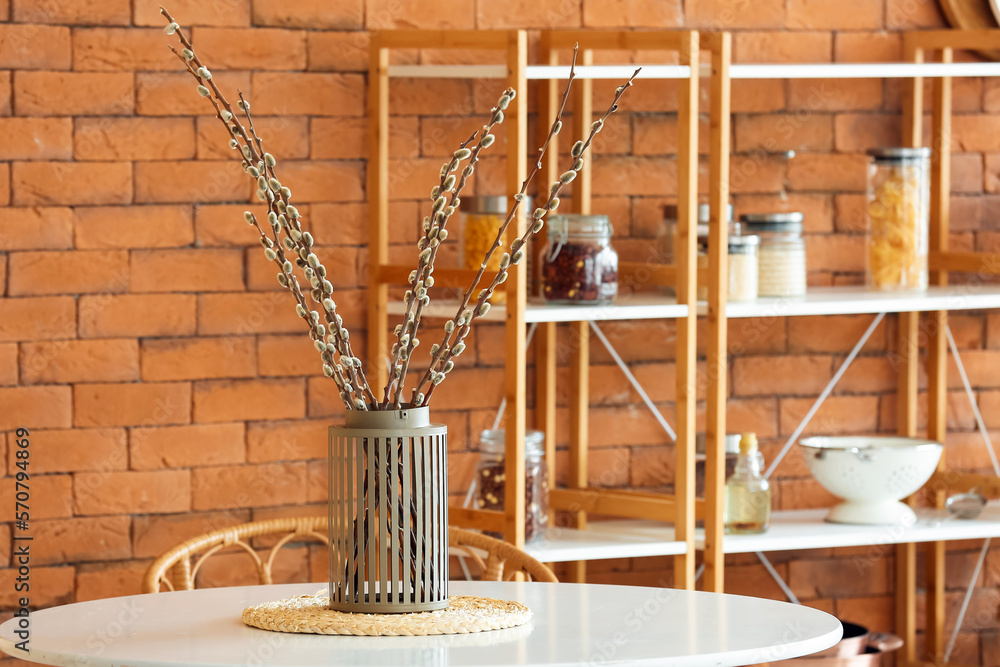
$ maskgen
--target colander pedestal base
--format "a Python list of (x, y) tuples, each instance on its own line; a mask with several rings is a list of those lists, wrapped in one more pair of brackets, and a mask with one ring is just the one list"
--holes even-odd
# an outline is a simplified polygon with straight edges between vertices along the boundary
[(910, 507), (901, 502), (891, 500), (878, 502), (843, 502), (833, 507), (827, 517), (825, 521), (836, 523), (872, 525), (891, 525), (910, 526), (916, 523), (916, 515)]

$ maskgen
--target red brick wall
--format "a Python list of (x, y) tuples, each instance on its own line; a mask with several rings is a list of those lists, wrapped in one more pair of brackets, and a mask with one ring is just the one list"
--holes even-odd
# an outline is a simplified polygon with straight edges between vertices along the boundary
[[(211, 528), (252, 519), (323, 511), (325, 426), (342, 414), (332, 383), (319, 375), (316, 356), (241, 219), (252, 189), (235, 167), (217, 122), (165, 46), (156, 0), (0, 0), (0, 310), (0, 430), (32, 428), (36, 606), (133, 593), (149, 560), (178, 541)], [(863, 61), (899, 59), (902, 29), (942, 26), (934, 0), (625, 0), (444, 1), (376, 0), (172, 0), (169, 8), (193, 36), (224, 90), (244, 89), (253, 101), (259, 127), (320, 244), (339, 291), (338, 302), (363, 349), (367, 244), (365, 193), (367, 28), (693, 27), (733, 30), (737, 61)], [(733, 194), (738, 212), (783, 207), (806, 212), (811, 285), (858, 282), (862, 268), (859, 230), (864, 148), (899, 143), (901, 89), (896, 81), (739, 83), (734, 88)], [(738, 320), (729, 327), (734, 348), (729, 413), (733, 430), (756, 430), (771, 458), (867, 325), (868, 317)], [(622, 257), (642, 258), (674, 187), (674, 87), (645, 81), (636, 86), (596, 147), (593, 210), (612, 214)], [(412, 231), (433, 174), (471, 120), (454, 118), (495, 100), (497, 83), (402, 81), (393, 84), (393, 228)], [(991, 81), (955, 81), (954, 246), (995, 251), (1000, 243), (994, 215), (1000, 208), (1000, 87)], [(673, 484), (672, 448), (606, 354), (594, 341), (591, 471), (597, 484), (660, 487)], [(884, 630), (892, 626), (893, 558), (879, 548), (776, 553), (776, 566), (804, 602)], [(502, 330), (484, 326), (438, 396), (436, 416), (451, 427), (453, 491), (465, 489), (475, 462), (474, 435), (491, 422), (502, 392)], [(867, 433), (894, 429), (894, 319), (887, 319), (821, 412), (809, 432)], [(667, 415), (672, 415), (673, 326), (668, 322), (606, 324), (604, 329)], [(1000, 427), (992, 408), (1000, 402), (1000, 318), (972, 312), (950, 320), (991, 428)], [(959, 662), (998, 664), (996, 608), (1000, 563), (992, 553), (955, 655)], [(781, 509), (829, 504), (793, 451), (778, 470), (774, 504)], [(989, 466), (955, 375), (950, 460), (967, 469)], [(644, 584), (668, 574), (665, 559), (592, 563), (594, 581)], [(733, 592), (781, 597), (753, 558), (732, 558), (726, 581)], [(962, 543), (949, 561), (950, 609), (956, 609), (979, 545)], [(278, 561), (282, 579), (323, 578), (324, 559), (299, 548)], [(13, 603), (7, 523), (0, 526), (0, 606)], [(502, 192), (502, 159), (485, 159), (477, 189)], [(228, 560), (206, 571), (206, 584), (241, 582)], [(0, 480), (1, 497), (12, 500), (13, 479)], [(13, 439), (0, 440), (0, 451), (13, 463)], [(788, 149), (800, 153), (791, 161), (765, 153)], [(649, 59), (642, 54), (609, 54), (608, 59)], [(596, 86), (600, 105), (614, 84)], [(413, 257), (412, 246), (399, 246), (399, 257)]]

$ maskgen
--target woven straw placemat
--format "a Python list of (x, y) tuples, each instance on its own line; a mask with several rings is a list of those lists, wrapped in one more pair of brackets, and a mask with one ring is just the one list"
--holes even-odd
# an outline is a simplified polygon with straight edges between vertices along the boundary
[(533, 613), (521, 603), (474, 596), (450, 596), (448, 609), (427, 612), (394, 614), (372, 614), (340, 612), (328, 609), (329, 600), (322, 590), (318, 595), (305, 595), (248, 607), (243, 611), (242, 620), (247, 625), (266, 630), (291, 633), (364, 636), (415, 636), (465, 634), (511, 628), (529, 622)]

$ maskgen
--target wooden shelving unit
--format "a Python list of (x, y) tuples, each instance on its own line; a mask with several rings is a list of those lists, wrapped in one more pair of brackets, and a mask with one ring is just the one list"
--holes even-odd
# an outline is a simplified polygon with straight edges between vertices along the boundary
[[(920, 510), (918, 524), (890, 533), (882, 528), (827, 525), (820, 510), (775, 512), (772, 529), (762, 536), (724, 536), (722, 528), (723, 453), (721, 436), (726, 433), (727, 322), (729, 318), (872, 314), (873, 326), (887, 314), (899, 314), (899, 433), (912, 436), (917, 433), (918, 321), (924, 316), (929, 330), (927, 436), (944, 442), (948, 344), (947, 313), (953, 310), (1000, 308), (1000, 287), (982, 284), (975, 289), (947, 284), (949, 271), (1000, 275), (1000, 255), (948, 251), (949, 152), (933, 151), (931, 174), (931, 287), (923, 293), (887, 294), (854, 287), (810, 289), (805, 298), (726, 303), (728, 229), (718, 221), (729, 200), (730, 83), (737, 79), (834, 78), (903, 78), (909, 85), (902, 118), (906, 145), (922, 144), (923, 79), (936, 81), (929, 107), (933, 146), (950, 146), (952, 77), (1000, 76), (1000, 63), (953, 63), (953, 49), (996, 48), (1000, 31), (927, 31), (905, 35), (905, 63), (733, 64), (729, 33), (562, 31), (542, 31), (539, 64), (528, 65), (523, 31), (384, 31), (372, 37), (370, 204), (372, 231), (370, 339), (371, 368), (379, 368), (389, 326), (388, 283), (399, 284), (411, 268), (387, 263), (388, 84), (391, 77), (468, 77), (504, 79), (521, 92), (528, 80), (542, 80), (539, 116), (549, 118), (568, 71), (566, 55), (575, 43), (581, 45), (578, 78), (570, 142), (590, 124), (591, 80), (628, 78), (635, 65), (592, 65), (591, 53), (600, 49), (660, 50), (679, 54), (677, 64), (644, 65), (643, 77), (679, 80), (678, 198), (681, 253), (676, 266), (643, 265), (654, 285), (676, 285), (677, 300), (649, 294), (622, 299), (610, 308), (553, 307), (528, 300), (523, 266), (507, 282), (507, 306), (492, 309), (489, 319), (506, 322), (507, 477), (509, 502), (504, 513), (453, 508), (450, 517), (458, 524), (501, 531), (509, 541), (523, 546), (523, 435), (526, 423), (525, 324), (537, 323), (537, 383), (536, 427), (545, 431), (549, 467), (554, 466), (556, 322), (571, 322), (570, 487), (552, 491), (552, 506), (571, 513), (576, 529), (557, 529), (525, 548), (544, 562), (572, 562), (571, 578), (584, 580), (586, 559), (674, 555), (676, 587), (694, 588), (696, 553), (702, 552), (706, 590), (724, 590), (724, 555), (839, 546), (890, 545), (897, 553), (898, 630), (907, 642), (905, 657), (908, 664), (944, 662), (944, 541), (1000, 537), (1000, 508), (992, 504), (977, 521), (941, 521), (940, 511)], [(590, 322), (643, 318), (677, 319), (677, 487), (674, 495), (587, 488), (587, 435), (589, 338)], [(698, 84), (709, 77), (709, 201), (711, 209), (708, 268), (700, 277), (708, 285), (708, 302), (696, 303), (694, 218), (696, 207)], [(695, 327), (698, 316), (706, 319), (708, 363), (706, 501), (694, 501), (694, 405)], [(506, 65), (388, 65), (391, 48), (488, 48), (506, 55)], [(516, 191), (527, 169), (526, 95), (521, 94), (507, 116), (507, 192)], [(919, 661), (916, 655), (916, 543), (928, 543), (927, 656)], [(1000, 477), (952, 473), (944, 457), (934, 482), (939, 506), (947, 493), (977, 487), (1000, 496)], [(574, 186), (574, 212), (590, 211), (589, 170)], [(471, 272), (441, 270), (440, 276), (459, 286), (472, 278)], [(546, 161), (541, 181), (553, 181), (558, 175), (554, 159)], [(432, 316), (452, 316), (449, 304), (437, 302), (429, 309)], [(588, 512), (621, 518), (587, 523)], [(705, 527), (695, 530), (695, 513)], [(622, 274), (638, 266), (622, 264)]]
[[(572, 561), (571, 577), (583, 581), (587, 559), (651, 555), (675, 555), (675, 585), (693, 589), (695, 580), (694, 416), (695, 330), (697, 169), (699, 57), (699, 34), (694, 31), (609, 32), (555, 31), (542, 33), (541, 64), (528, 65), (525, 31), (382, 31), (372, 36), (370, 71), (370, 134), (369, 193), (371, 244), (369, 322), (369, 363), (380, 386), (385, 385), (385, 371), (380, 356), (386, 348), (391, 313), (388, 285), (404, 283), (411, 267), (388, 263), (389, 84), (393, 77), (500, 78), (520, 93), (508, 110), (505, 124), (507, 159), (506, 192), (517, 192), (527, 172), (528, 149), (526, 131), (528, 79), (544, 81), (538, 107), (541, 119), (551, 118), (568, 74), (568, 55), (580, 44), (571, 126), (562, 131), (574, 138), (585, 136), (593, 119), (592, 80), (602, 78), (627, 79), (635, 67), (593, 66), (594, 50), (637, 50), (675, 53), (679, 64), (645, 67), (645, 78), (677, 79), (679, 92), (678, 133), (678, 236), (676, 265), (651, 266), (651, 285), (674, 285), (677, 298), (639, 296), (602, 307), (552, 306), (528, 302), (525, 266), (517, 266), (506, 283), (506, 305), (492, 309), (489, 319), (506, 322), (506, 504), (504, 512), (451, 507), (450, 520), (456, 524), (502, 532), (508, 541), (524, 546), (524, 435), (526, 427), (526, 323), (536, 323), (537, 383), (536, 427), (545, 432), (550, 479), (555, 479), (556, 323), (569, 323), (572, 334), (570, 401), (569, 488), (553, 488), (549, 499), (553, 509), (570, 513), (574, 530), (557, 529), (531, 549), (542, 561)], [(677, 319), (676, 463), (677, 485), (673, 495), (591, 488), (588, 483), (588, 386), (590, 321), (664, 318)], [(390, 65), (390, 49), (488, 49), (506, 56), (504, 65)], [(590, 212), (590, 169), (585, 169), (573, 184), (572, 212)], [(466, 287), (474, 278), (474, 271), (437, 270), (438, 285)], [(543, 185), (558, 180), (558, 143), (552, 146), (538, 178)], [(653, 525), (626, 521), (587, 525), (587, 513), (660, 521)], [(427, 316), (453, 316), (448, 303), (433, 302)], [(508, 232), (508, 242), (525, 229), (524, 211)], [(619, 270), (625, 274), (639, 265), (622, 263)]]

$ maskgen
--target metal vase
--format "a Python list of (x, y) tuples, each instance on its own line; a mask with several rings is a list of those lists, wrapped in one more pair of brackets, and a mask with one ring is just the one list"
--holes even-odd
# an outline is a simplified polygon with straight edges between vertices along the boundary
[(329, 461), (330, 609), (346, 612), (371, 613), (398, 613), (436, 610), (448, 607), (448, 542), (447, 427), (430, 423), (428, 407), (390, 411), (347, 411), (345, 426), (329, 428)]

